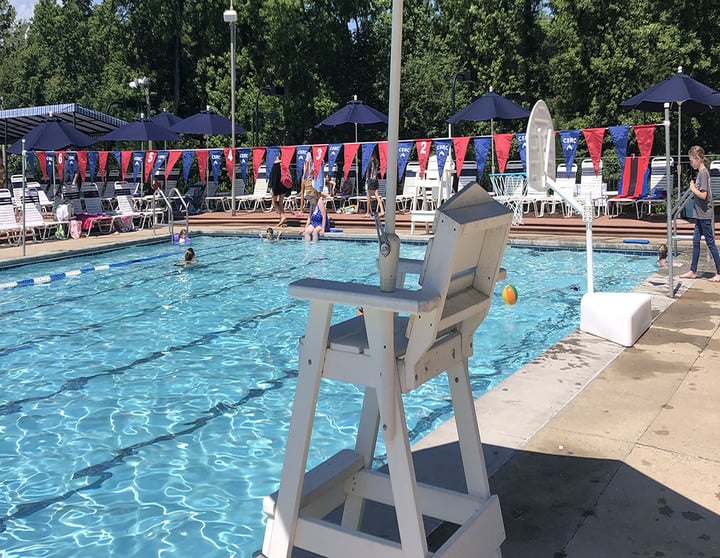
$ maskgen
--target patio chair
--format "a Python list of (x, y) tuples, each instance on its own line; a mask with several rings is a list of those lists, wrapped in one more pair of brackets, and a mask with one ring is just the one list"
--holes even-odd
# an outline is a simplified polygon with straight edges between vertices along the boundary
[[(636, 201), (636, 215), (639, 220), (646, 214), (651, 215), (653, 206), (662, 206), (666, 205), (666, 199), (668, 188), (672, 188), (672, 171), (668, 180), (667, 171), (667, 159), (664, 157), (654, 157), (651, 162), (648, 189), (648, 193), (640, 198)], [(672, 169), (674, 164), (673, 158), (670, 158), (670, 168)]]
[(70, 183), (62, 184), (62, 196), (65, 202), (71, 206), (73, 215), (80, 215), (86, 213), (82, 201), (79, 188), (75, 185)]
[[(473, 352), (473, 334), (487, 315), (497, 281), (504, 276), (500, 265), (511, 225), (512, 213), (496, 202), (478, 185), (468, 186), (453, 196), (437, 210), (434, 239), (428, 244), (424, 260), (402, 260), (397, 279), (400, 286), (406, 273), (420, 274), (420, 289), (397, 288), (394, 292), (382, 292), (376, 284), (362, 284), (318, 279), (304, 279), (290, 284), (290, 296), (310, 301), (306, 333), (300, 344), (298, 378), (279, 490), (264, 499), (263, 510), (268, 518), (261, 556), (269, 558), (287, 558), (295, 546), (322, 556), (499, 556), (499, 548), (505, 536), (499, 501), (490, 491), (469, 375), (469, 358)], [(411, 392), (446, 371), (454, 411), (466, 490), (457, 491), (417, 482), (410, 446), (402, 395)], [(328, 379), (366, 387), (354, 449), (344, 449), (306, 473), (307, 459), (321, 381)], [(371, 509), (372, 502), (380, 502), (396, 513), (398, 533), (387, 538), (360, 531), (363, 515)], [(460, 526), (453, 536), (433, 554), (428, 551), (424, 515)], [(365, 314), (331, 325), (334, 305), (356, 306), (361, 300)], [(379, 430), (384, 440), (389, 473), (372, 469)], [(327, 516), (336, 509), (342, 517)]]
[(106, 213), (103, 208), (97, 185), (91, 182), (86, 182), (81, 185), (80, 192), (83, 203), (85, 209), (84, 213), (79, 214), (75, 213), (76, 217), (82, 221), (82, 229), (89, 237), (94, 229), (101, 233), (107, 234), (115, 230), (117, 217)]
[(589, 193), (591, 202), (598, 216), (604, 211), (607, 212), (607, 187), (602, 178), (603, 172), (603, 163), (601, 158), (598, 164), (598, 170), (596, 173), (592, 159), (586, 157), (581, 164), (581, 175), (579, 195), (582, 199), (580, 203), (584, 203), (587, 193)]
[(69, 220), (60, 220), (53, 218), (47, 219), (43, 214), (38, 193), (42, 189), (40, 183), (35, 182), (26, 184), (28, 193), (24, 206), (25, 216), (25, 225), (27, 230), (33, 234), (33, 240), (43, 241), (53, 235), (60, 225), (69, 228)]
[(6, 189), (0, 189), (0, 234), (7, 239), (9, 244), (19, 244), (22, 231), (22, 225), (17, 220), (15, 208), (13, 202), (12, 195), (10, 191)]
[(235, 197), (239, 208), (243, 208), (248, 212), (253, 212), (259, 209), (267, 211), (269, 206), (271, 210), (272, 197), (266, 176), (265, 166), (261, 165), (258, 171), (258, 177), (255, 179), (252, 194)]
[(713, 197), (714, 200), (718, 200), (718, 203), (720, 203), (720, 160), (716, 160), (711, 162), (709, 167), (710, 179), (710, 186)]
[(573, 215), (573, 209), (565, 202), (565, 198), (573, 200), (577, 189), (576, 179), (577, 173), (577, 164), (572, 164), (568, 173), (567, 167), (564, 163), (557, 166), (555, 184), (556, 188), (545, 201), (544, 204), (550, 207), (550, 212), (554, 213), (559, 206), (565, 218)]
[(636, 202), (647, 192), (647, 180), (648, 162), (647, 158), (634, 156), (626, 158), (622, 176), (621, 188), (617, 196), (607, 199), (607, 213), (614, 217), (617, 216), (622, 212), (622, 208), (628, 206), (636, 206)]

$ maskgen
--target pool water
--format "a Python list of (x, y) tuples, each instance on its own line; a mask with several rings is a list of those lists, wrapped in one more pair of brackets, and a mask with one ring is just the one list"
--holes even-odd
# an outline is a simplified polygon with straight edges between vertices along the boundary
[[(157, 556), (250, 557), (260, 549), (264, 530), (261, 499), (278, 487), (297, 373), (297, 341), (305, 329), (308, 304), (288, 297), (288, 282), (307, 276), (378, 283), (375, 267), (377, 244), (327, 240), (312, 245), (289, 239), (272, 244), (248, 237), (198, 237), (191, 240), (201, 265), (186, 270), (175, 266), (185, 248), (161, 244), (0, 270), (0, 284), (51, 274), (56, 279), (39, 285), (0, 289), (0, 317), (4, 326), (0, 342), (0, 556)], [(495, 385), (579, 326), (579, 302), (585, 287), (585, 252), (509, 247), (503, 260), (509, 277), (497, 287), (492, 308), (475, 337), (470, 379), (476, 396)], [(363, 393), (354, 386), (323, 381), (308, 463), (313, 467), (343, 447), (352, 447)], [(597, 291), (628, 291), (655, 270), (654, 254), (595, 253), (595, 278)], [(451, 415), (450, 398), (442, 375), (404, 398), (412, 442), (418, 440)], [(515, 306), (504, 305), (498, 293), (507, 282), (516, 286), (520, 298)], [(402, 245), (401, 256), (422, 258), (424, 245)], [(356, 307), (335, 308), (334, 320), (354, 315)], [(81, 269), (87, 271), (64, 278), (59, 273)]]

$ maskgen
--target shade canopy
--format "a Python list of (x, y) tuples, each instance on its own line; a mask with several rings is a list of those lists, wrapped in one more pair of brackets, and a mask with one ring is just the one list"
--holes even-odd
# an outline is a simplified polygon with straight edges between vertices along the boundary
[(388, 117), (376, 109), (366, 104), (361, 100), (353, 99), (340, 109), (315, 126), (315, 128), (322, 129), (328, 129), (342, 127), (350, 129), (357, 125), (380, 128), (386, 128), (388, 123)]
[(125, 121), (100, 112), (79, 105), (75, 103), (58, 104), (0, 110), (0, 140), (5, 144), (11, 144), (24, 137), (34, 128), (45, 121), (50, 114), (69, 124), (81, 132), (95, 138), (107, 133), (125, 124)]
[(169, 141), (181, 139), (178, 135), (170, 130), (159, 125), (145, 118), (140, 118), (105, 135), (101, 139), (107, 141), (159, 141), (164, 140)]
[(164, 110), (163, 111), (151, 117), (150, 120), (154, 123), (159, 125), (165, 128), (169, 129), (176, 124), (182, 121), (182, 119), (174, 114)]
[(453, 124), (464, 121), (510, 120), (529, 118), (531, 112), (512, 101), (492, 91), (491, 91), (479, 97), (467, 106), (446, 120), (449, 123)]
[[(171, 127), (172, 132), (198, 135), (232, 135), (232, 121), (210, 109), (206, 109), (189, 117), (182, 120)], [(247, 132), (242, 126), (235, 124), (235, 134), (244, 134)]]
[(711, 110), (720, 104), (717, 91), (683, 73), (682, 67), (678, 67), (678, 71), (670, 77), (648, 88), (627, 100), (622, 102), (620, 106), (628, 110), (635, 109), (650, 112), (663, 112), (665, 102), (670, 103), (670, 110), (680, 110), (686, 114), (695, 114)]
[[(39, 124), (27, 133), (24, 138), (26, 150), (53, 150), (63, 149), (69, 146), (84, 147), (94, 144), (96, 140), (80, 131), (56, 117), (50, 116), (43, 122)], [(8, 150), (11, 153), (18, 154), (22, 154), (22, 138), (16, 141)]]

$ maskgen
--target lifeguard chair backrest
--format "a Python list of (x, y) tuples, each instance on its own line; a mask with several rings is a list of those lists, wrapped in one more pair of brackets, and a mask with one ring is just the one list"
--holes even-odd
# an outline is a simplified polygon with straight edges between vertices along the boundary
[(433, 225), (434, 235), (427, 248), (420, 280), (423, 290), (439, 297), (440, 302), (433, 311), (413, 316), (409, 322), (407, 331), (408, 343), (405, 359), (406, 378), (403, 383), (403, 389), (412, 387), (415, 365), (423, 355), (439, 338), (457, 330), (462, 336), (463, 354), (469, 356), (472, 352), (472, 338), (475, 331), (488, 313), (513, 217), (512, 211), (496, 201), (476, 182), (456, 193), (438, 208)]

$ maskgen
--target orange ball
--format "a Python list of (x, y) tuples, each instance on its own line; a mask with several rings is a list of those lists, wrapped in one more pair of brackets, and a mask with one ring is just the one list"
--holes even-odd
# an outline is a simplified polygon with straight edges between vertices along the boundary
[(515, 287), (511, 285), (506, 285), (502, 291), (502, 298), (505, 303), (510, 305), (514, 305), (517, 301), (518, 297), (517, 291)]

